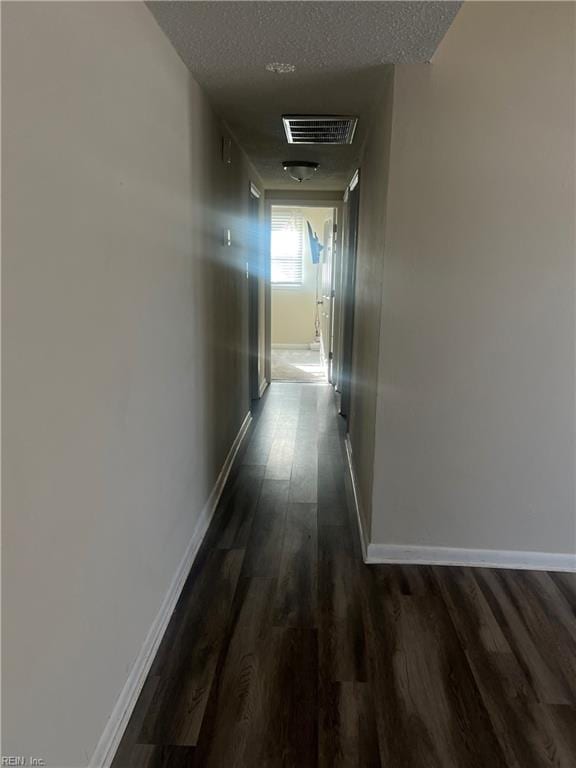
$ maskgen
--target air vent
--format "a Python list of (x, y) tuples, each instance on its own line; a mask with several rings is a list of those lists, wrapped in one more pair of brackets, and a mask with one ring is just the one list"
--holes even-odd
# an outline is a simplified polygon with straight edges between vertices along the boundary
[(357, 118), (348, 116), (312, 116), (284, 115), (282, 119), (288, 143), (293, 144), (348, 144), (352, 143), (357, 122)]

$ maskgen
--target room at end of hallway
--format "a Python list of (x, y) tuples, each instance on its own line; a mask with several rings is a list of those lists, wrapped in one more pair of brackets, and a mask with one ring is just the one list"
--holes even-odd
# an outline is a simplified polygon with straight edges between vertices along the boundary
[(327, 382), (326, 368), (321, 361), (320, 349), (292, 348), (284, 348), (272, 346), (272, 381), (310, 382)]

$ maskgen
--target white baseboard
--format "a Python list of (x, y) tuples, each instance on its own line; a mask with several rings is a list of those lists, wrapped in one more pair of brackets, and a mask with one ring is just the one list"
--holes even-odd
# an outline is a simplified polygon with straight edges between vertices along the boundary
[(368, 543), (363, 526), (363, 520), (356, 476), (354, 467), (352, 449), (349, 435), (346, 435), (345, 443), (348, 465), (353, 491), (355, 508), (364, 562), (370, 564), (454, 565), (459, 566), (564, 572), (576, 572), (576, 555), (558, 553), (473, 549)]
[(268, 380), (267, 379), (263, 379), (259, 387), (259, 397), (262, 397), (267, 388), (269, 384)]
[(201, 513), (183, 558), (176, 572), (158, 613), (147, 635), (103, 732), (89, 764), (89, 768), (109, 768), (130, 718), (177, 602), (200, 546), (207, 531), (235, 458), (252, 420), (250, 412), (244, 420), (228, 454), (211, 493)]
[(566, 572), (576, 572), (576, 555), (559, 553), (470, 549), (421, 546), (410, 546), (370, 543), (367, 548), (366, 563), (371, 564), (401, 564), (446, 565), (526, 570)]
[(358, 486), (353, 462), (352, 447), (349, 434), (346, 434), (345, 440), (345, 444), (348, 467), (354, 498), (354, 502), (363, 558), (365, 563), (367, 561), (368, 552), (367, 541), (364, 530)]

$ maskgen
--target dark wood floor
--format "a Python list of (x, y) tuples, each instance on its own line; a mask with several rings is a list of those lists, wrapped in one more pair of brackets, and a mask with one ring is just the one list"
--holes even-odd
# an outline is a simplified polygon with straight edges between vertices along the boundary
[(116, 757), (113, 768), (249, 767), (380, 766), (387, 768), (574, 768), (576, 764), (576, 575), (447, 567), (364, 566), (349, 506), (340, 419), (329, 386), (274, 384), (263, 400), (249, 438), (229, 480), (213, 522), (193, 568)]

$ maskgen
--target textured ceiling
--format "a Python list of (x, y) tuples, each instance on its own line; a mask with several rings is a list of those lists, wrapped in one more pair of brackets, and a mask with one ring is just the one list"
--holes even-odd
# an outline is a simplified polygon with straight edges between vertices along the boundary
[[(320, 169), (306, 189), (343, 189), (356, 163), (383, 80), (393, 63), (419, 63), (429, 61), (460, 7), (459, 2), (333, 2), (310, 0), (263, 2), (214, 0), (210, 2), (162, 0), (148, 3), (149, 8), (196, 79), (206, 91), (215, 109), (226, 121), (252, 160), (268, 188), (289, 188), (297, 184), (287, 179), (280, 162), (286, 159), (303, 159), (319, 161)], [(286, 143), (281, 120), (282, 113), (349, 114), (360, 116), (352, 146), (293, 146)], [(275, 74), (264, 69), (269, 61), (295, 64), (296, 70), (289, 74)]]

